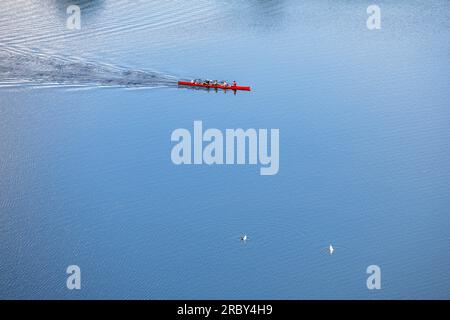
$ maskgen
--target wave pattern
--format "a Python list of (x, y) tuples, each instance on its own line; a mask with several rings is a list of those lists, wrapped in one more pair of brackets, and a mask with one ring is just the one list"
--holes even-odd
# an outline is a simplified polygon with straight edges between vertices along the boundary
[(65, 57), (22, 49), (8, 47), (3, 49), (0, 45), (0, 88), (11, 87), (25, 87), (29, 86), (38, 87), (48, 87), (52, 86), (71, 87), (126, 87), (131, 88), (135, 87), (144, 88), (169, 87), (176, 85), (176, 77), (152, 71), (140, 70), (131, 70), (127, 68), (103, 63), (93, 62), (71, 57)]

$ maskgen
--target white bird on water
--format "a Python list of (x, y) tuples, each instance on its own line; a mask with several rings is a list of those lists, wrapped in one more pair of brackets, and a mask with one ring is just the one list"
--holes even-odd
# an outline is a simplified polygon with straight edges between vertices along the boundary
[(329, 246), (329, 251), (330, 255), (332, 255), (334, 251), (335, 250), (331, 244)]
[(245, 242), (245, 241), (249, 240), (249, 237), (246, 235), (241, 235), (240, 238), (240, 240)]

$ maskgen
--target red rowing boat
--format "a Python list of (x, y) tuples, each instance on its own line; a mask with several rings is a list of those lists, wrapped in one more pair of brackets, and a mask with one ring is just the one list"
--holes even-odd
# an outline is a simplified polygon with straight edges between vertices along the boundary
[(198, 87), (218, 89), (233, 90), (251, 91), (251, 87), (247, 86), (236, 86), (230, 85), (216, 84), (212, 84), (194, 83), (187, 81), (178, 81), (178, 85), (183, 86)]

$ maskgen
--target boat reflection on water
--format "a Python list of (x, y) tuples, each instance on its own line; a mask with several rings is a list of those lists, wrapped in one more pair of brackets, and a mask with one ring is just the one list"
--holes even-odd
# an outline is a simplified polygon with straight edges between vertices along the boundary
[(223, 94), (227, 94), (229, 92), (227, 91), (232, 91), (234, 95), (236, 95), (238, 90), (234, 90), (230, 89), (226, 90), (224, 89), (205, 87), (189, 87), (180, 85), (177, 87), (181, 88), (191, 90), (207, 92), (212, 93), (210, 92), (220, 93), (218, 92), (223, 92)]

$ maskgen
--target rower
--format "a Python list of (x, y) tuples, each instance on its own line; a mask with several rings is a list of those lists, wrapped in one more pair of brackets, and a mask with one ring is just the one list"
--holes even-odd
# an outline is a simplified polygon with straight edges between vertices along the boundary
[(233, 86), (236, 87), (237, 85), (236, 81), (233, 81)]
[(224, 87), (228, 86), (228, 83), (226, 81), (223, 81), (223, 86), (226, 86)]

